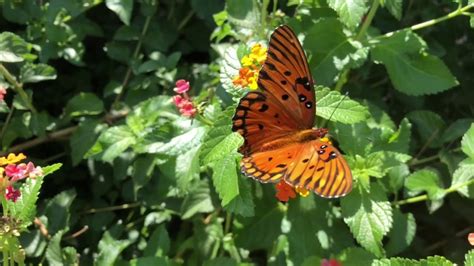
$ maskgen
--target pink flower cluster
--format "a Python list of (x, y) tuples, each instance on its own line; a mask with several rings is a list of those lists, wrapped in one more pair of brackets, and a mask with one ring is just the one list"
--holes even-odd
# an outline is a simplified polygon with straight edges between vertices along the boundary
[(6, 199), (14, 202), (21, 196), (21, 192), (15, 189), (13, 185), (18, 181), (27, 178), (35, 178), (43, 175), (42, 167), (36, 166), (31, 162), (25, 163), (16, 164), (27, 157), (21, 153), (18, 155), (10, 154), (6, 157), (0, 157), (0, 186), (4, 191), (4, 195)]
[(176, 82), (176, 86), (174, 89), (174, 91), (179, 94), (173, 97), (173, 101), (175, 105), (179, 110), (179, 111), (183, 116), (191, 118), (195, 116), (197, 110), (194, 105), (187, 93), (190, 89), (189, 81), (183, 80), (185, 79), (181, 79)]
[(6, 94), (7, 93), (6, 88), (0, 85), (0, 101), (3, 101)]

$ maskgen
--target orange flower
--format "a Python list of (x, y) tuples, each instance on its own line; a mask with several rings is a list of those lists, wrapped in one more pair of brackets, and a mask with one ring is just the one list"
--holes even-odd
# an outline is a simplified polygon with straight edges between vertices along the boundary
[(468, 236), (468, 240), (471, 245), (474, 246), (474, 233), (470, 233)]
[(298, 185), (295, 189), (295, 190), (299, 195), (303, 197), (307, 197), (308, 196), (310, 191), (307, 189), (303, 187), (299, 186)]
[(296, 196), (296, 194), (292, 186), (287, 183), (283, 180), (281, 180), (276, 186), (277, 192), (275, 196), (281, 201), (283, 202), (287, 202), (290, 198), (295, 198)]
[(254, 90), (258, 88), (257, 81), (258, 76), (258, 72), (247, 67), (246, 67), (239, 69), (239, 75), (234, 77), (233, 82), (234, 85), (239, 86), (245, 88), (245, 87), (249, 87), (250, 89)]
[(245, 88), (247, 87), (252, 90), (256, 90), (258, 87), (257, 81), (258, 79), (259, 70), (261, 66), (264, 62), (266, 58), (267, 48), (262, 47), (262, 45), (257, 43), (251, 47), (251, 50), (249, 54), (242, 57), (241, 62), (242, 67), (239, 71), (239, 75), (234, 77), (233, 84), (240, 87)]

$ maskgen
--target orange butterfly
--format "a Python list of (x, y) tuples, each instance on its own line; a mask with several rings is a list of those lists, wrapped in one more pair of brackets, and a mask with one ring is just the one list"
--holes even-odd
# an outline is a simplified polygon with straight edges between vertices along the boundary
[(352, 175), (347, 163), (341, 154), (325, 136), (329, 130), (325, 128), (312, 128), (315, 121), (315, 96), (313, 88), (314, 82), (312, 78), (304, 52), (296, 36), (288, 26), (283, 25), (277, 28), (271, 36), (266, 59), (259, 73), (258, 80), (258, 86), (261, 91), (248, 92), (240, 101), (233, 119), (233, 129), (244, 137), (245, 141), (240, 151), (245, 155), (241, 162), (241, 170), (245, 175), (264, 183), (284, 180), (295, 187), (303, 187), (323, 197), (333, 198), (344, 196), (352, 190)]

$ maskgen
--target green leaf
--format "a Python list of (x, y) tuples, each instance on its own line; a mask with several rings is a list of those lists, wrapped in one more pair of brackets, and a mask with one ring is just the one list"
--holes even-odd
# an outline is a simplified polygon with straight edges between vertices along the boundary
[(220, 197), (222, 201), (222, 206), (226, 206), (234, 198), (239, 195), (239, 186), (238, 181), (239, 177), (236, 159), (240, 157), (236, 154), (226, 154), (219, 160), (217, 160), (210, 165), (213, 170), (212, 177), (215, 188)]
[(366, 119), (369, 115), (368, 108), (351, 99), (342, 95), (336, 91), (332, 91), (328, 88), (325, 87), (316, 91), (316, 99), (318, 99), (316, 111), (317, 111), (317, 115), (327, 119), (331, 117), (331, 121), (339, 122), (347, 124), (351, 124), (359, 122)]
[(370, 265), (374, 261), (375, 257), (374, 255), (361, 248), (359, 248), (351, 247), (344, 250), (338, 256), (338, 261), (339, 261), (345, 266), (349, 266), (354, 265), (352, 266), (363, 265)]
[(48, 219), (48, 230), (50, 234), (54, 234), (62, 230), (66, 230), (69, 225), (70, 214), (71, 216), (70, 209), (71, 205), (77, 195), (75, 189), (71, 189), (63, 191), (48, 201), (44, 210), (44, 214)]
[(257, 205), (256, 215), (250, 219), (251, 218), (239, 220), (244, 226), (235, 232), (236, 234), (235, 242), (238, 246), (249, 250), (270, 249), (281, 233), (281, 224), (284, 214), (284, 208), (275, 202), (273, 205), (266, 204), (261, 206)]
[(401, 20), (402, 14), (402, 8), (403, 0), (380, 0), (385, 3), (385, 6), (390, 13), (398, 20)]
[(206, 266), (238, 266), (237, 262), (233, 259), (229, 257), (219, 257), (212, 259), (205, 262), (204, 263), (203, 265)]
[(418, 266), (421, 264), (417, 261), (412, 259), (402, 258), (389, 258), (391, 259), (387, 259), (375, 260), (372, 264), (372, 266)]
[(107, 162), (111, 162), (123, 152), (132, 145), (136, 142), (135, 137), (128, 127), (124, 126), (116, 126), (110, 128), (105, 131), (100, 135), (98, 140), (91, 150), (95, 150), (95, 152), (103, 152), (101, 159)]
[(57, 78), (56, 70), (52, 67), (48, 65), (44, 64), (36, 64), (29, 63), (22, 65), (22, 66), (20, 70), (20, 81), (23, 83), (34, 83), (46, 80), (53, 80)]
[(54, 234), (54, 235), (49, 242), (48, 247), (46, 251), (46, 258), (49, 264), (49, 265), (56, 266), (60, 266), (64, 265), (63, 256), (61, 246), (61, 240), (64, 233), (64, 232), (65, 231), (61, 230)]
[[(157, 265), (162, 265), (164, 266), (171, 265), (165, 257), (139, 257), (141, 258), (137, 258), (130, 260), (128, 265), (131, 266), (138, 266)], [(117, 264), (120, 265), (122, 264)]]
[(165, 143), (159, 142), (148, 145), (145, 151), (149, 153), (158, 153), (171, 156), (177, 156), (182, 154), (194, 148), (199, 147), (205, 135), (206, 131), (206, 127), (196, 127), (184, 133), (173, 138)]
[(254, 215), (254, 210), (255, 204), (254, 206), (251, 188), (250, 180), (241, 178), (238, 178), (238, 188), (239, 194), (230, 201), (224, 209), (228, 211), (245, 217), (249, 217)]
[(474, 159), (474, 123), (472, 123), (470, 128), (464, 135), (461, 142), (461, 148), (464, 153), (471, 158)]
[(133, 163), (133, 167), (132, 176), (134, 184), (134, 189), (136, 193), (141, 187), (142, 187), (146, 185), (149, 181), (153, 172), (156, 162), (155, 160), (156, 156), (147, 154), (148, 155), (141, 155), (137, 157)]
[(348, 27), (353, 29), (361, 23), (363, 17), (370, 7), (367, 5), (367, 1), (363, 0), (349, 0), (345, 1), (335, 0), (328, 0), (328, 5), (337, 12), (342, 22)]
[(50, 165), (49, 165), (45, 167), (42, 168), (43, 172), (43, 176), (46, 176), (60, 169), (62, 165), (62, 163), (58, 163)]
[(120, 19), (124, 24), (129, 25), (130, 23), (131, 18), (133, 9), (133, 0), (106, 0), (106, 4), (107, 8), (114, 12)]
[(428, 147), (434, 148), (439, 147), (443, 144), (439, 141), (436, 141), (436, 137), (440, 135), (443, 131), (445, 127), (445, 123), (443, 118), (437, 114), (433, 112), (424, 110), (417, 110), (409, 113), (407, 116), (413, 123), (419, 134), (424, 144), (428, 142)]
[(390, 203), (387, 199), (383, 190), (376, 182), (370, 185), (370, 193), (358, 187), (354, 188), (352, 192), (341, 200), (342, 213), (344, 220), (348, 226), (359, 244), (366, 249), (379, 257), (384, 255), (384, 251), (382, 245), (382, 239), (389, 231), (392, 226), (392, 208)]
[(209, 184), (205, 181), (199, 181), (194, 187), (188, 194), (185, 198), (182, 204), (181, 209), (181, 219), (188, 219), (197, 213), (208, 213), (213, 211), (214, 207), (211, 200), (210, 193)]
[(358, 48), (361, 48), (359, 43), (350, 40), (343, 32), (343, 26), (340, 21), (335, 18), (323, 18), (316, 21), (312, 27), (309, 30), (304, 41), (304, 46), (311, 54), (310, 68), (318, 85), (331, 86), (342, 70), (349, 66), (354, 66), (358, 60), (366, 60), (367, 54), (362, 58), (358, 58)]
[(0, 35), (0, 62), (14, 63), (23, 61), (25, 56), (28, 54), (31, 49), (31, 44), (28, 43), (16, 34), (9, 32), (2, 32)]
[(260, 21), (260, 15), (256, 1), (248, 0), (226, 0), (226, 8), (228, 15), (228, 20), (232, 23), (239, 27), (250, 29), (254, 29), (258, 28)]
[(474, 178), (474, 159), (468, 158), (459, 164), (459, 166), (453, 174), (453, 177), (450, 189), (455, 189), (461, 194), (467, 197), (474, 198), (474, 183), (471, 182), (470, 186), (466, 185)]
[(163, 225), (159, 225), (154, 231), (151, 235), (146, 247), (144, 251), (144, 256), (157, 257), (162, 257), (166, 256), (170, 248), (170, 238), (165, 226)]
[(36, 203), (38, 199), (39, 192), (43, 182), (44, 177), (38, 177), (34, 179), (28, 177), (25, 182), (21, 188), (20, 187), (21, 197), (15, 202), (9, 201), (7, 202), (9, 211), (11, 216), (20, 220), (21, 224), (20, 226), (22, 230), (26, 229), (32, 222), (36, 214)]
[(98, 265), (113, 265), (119, 256), (122, 251), (131, 244), (131, 240), (121, 240), (115, 239), (110, 230), (104, 233), (101, 240), (99, 241), (98, 248), (99, 253), (95, 263)]
[(398, 209), (394, 209), (393, 216), (393, 227), (390, 232), (388, 236), (389, 240), (386, 246), (387, 256), (393, 256), (405, 250), (409, 247), (413, 240), (415, 236), (416, 230), (416, 222), (413, 214), (409, 213), (403, 213)]
[(422, 169), (424, 170), (419, 170), (410, 175), (406, 178), (405, 187), (411, 192), (410, 195), (415, 195), (425, 191), (427, 192), (428, 196), (431, 200), (438, 200), (444, 197), (445, 193), (442, 187), (441, 181), (439, 176), (436, 172), (426, 169)]
[(85, 155), (95, 143), (101, 131), (105, 126), (98, 123), (100, 122), (96, 120), (90, 120), (88, 119), (81, 122), (76, 130), (71, 137), (69, 143), (71, 150), (71, 157), (73, 165), (75, 166), (81, 162)]
[(82, 92), (70, 99), (65, 108), (65, 114), (69, 116), (74, 117), (86, 115), (96, 115), (101, 113), (104, 111), (104, 107), (103, 103), (95, 94), (91, 93), (84, 93)]
[(388, 72), (393, 85), (398, 90), (406, 94), (415, 96), (438, 93), (449, 89), (459, 84), (455, 77), (451, 73), (444, 63), (439, 58), (424, 52), (426, 45), (424, 41), (416, 34), (408, 30), (404, 30), (396, 33), (386, 38), (380, 40), (372, 49), (372, 56), (373, 60), (384, 64)]
[(467, 266), (474, 266), (474, 249), (469, 250), (466, 254), (465, 257), (464, 265)]
[(182, 153), (176, 157), (176, 162), (175, 175), (177, 182), (178, 188), (184, 191), (188, 191), (192, 185), (194, 180), (199, 179), (200, 171), (200, 162), (199, 157), (200, 147), (198, 146), (187, 151)]
[(470, 118), (462, 118), (457, 120), (453, 123), (448, 126), (449, 127), (445, 129), (443, 134), (441, 138), (442, 142), (445, 143), (451, 142), (455, 140), (464, 135), (474, 122), (474, 119)]

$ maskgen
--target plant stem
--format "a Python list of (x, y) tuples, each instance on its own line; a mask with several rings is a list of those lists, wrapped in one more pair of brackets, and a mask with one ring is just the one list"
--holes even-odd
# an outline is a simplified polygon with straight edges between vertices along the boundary
[[(3, 125), (0, 135), (0, 140), (4, 139), (3, 138), (9, 123), (12, 117), (14, 110), (15, 109), (13, 105), (12, 105), (6, 119), (5, 123)], [(1, 142), (0, 144), (1, 146)]]
[[(143, 41), (143, 40), (147, 33), (152, 17), (153, 16), (148, 16), (145, 21), (143, 28), (133, 54), (132, 56), (132, 60), (137, 58), (139, 54)], [(120, 92), (117, 95), (112, 105), (113, 108), (116, 107), (124, 94), (132, 73), (132, 66), (130, 65), (127, 70), (126, 74), (123, 80)]]
[[(421, 195), (414, 197), (398, 201), (393, 202), (392, 205), (398, 206), (413, 203), (424, 201), (428, 200), (429, 199), (427, 194), (423, 194), (425, 195)], [(474, 184), (474, 179), (472, 179), (465, 182), (458, 184), (452, 186), (444, 190), (445, 194), (445, 195), (456, 191), (460, 188), (466, 186), (470, 186), (468, 185)]]
[[(362, 37), (363, 37), (371, 23), (377, 11), (379, 5), (379, 1), (377, 0), (373, 0), (369, 11), (366, 18), (361, 26), (359, 31), (354, 39), (357, 41), (360, 41)], [(335, 86), (334, 90), (339, 91), (342, 89), (343, 85), (347, 82), (349, 73), (350, 72), (350, 68), (346, 68), (341, 74)]]
[(194, 9), (192, 10), (191, 10), (181, 22), (178, 26), (177, 29), (179, 31), (183, 29), (187, 24), (195, 13)]
[[(409, 167), (412, 167), (421, 164), (427, 163), (439, 159), (440, 155), (439, 154), (435, 154), (437, 155), (430, 156), (426, 158), (420, 159), (415, 159), (411, 160), (408, 164)], [(461, 148), (459, 146), (458, 148), (452, 149), (451, 152), (456, 152), (461, 151)]]
[(126, 209), (135, 208), (141, 206), (141, 203), (139, 202), (134, 202), (136, 203), (124, 204), (116, 206), (112, 206), (101, 208), (93, 208), (86, 211), (84, 211), (80, 214), (91, 214), (95, 213), (113, 211), (118, 210), (122, 210)]
[(35, 108), (32, 104), (27, 94), (24, 90), (22, 84), (17, 82), (16, 78), (7, 70), (3, 64), (0, 64), (0, 74), (2, 74), (5, 79), (12, 85), (14, 90), (18, 93), (21, 98), (25, 103), (30, 111), (34, 113), (36, 113), (36, 109)]
[(455, 11), (451, 12), (444, 16), (434, 19), (423, 22), (400, 30), (393, 31), (377, 37), (374, 39), (379, 39), (389, 37), (393, 35), (398, 32), (405, 30), (411, 30), (413, 31), (421, 29), (432, 26), (439, 23), (453, 18), (461, 15), (465, 15), (465, 12), (474, 7), (474, 4), (469, 4), (464, 7), (456, 9)]

